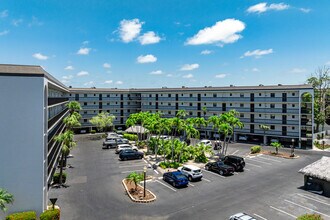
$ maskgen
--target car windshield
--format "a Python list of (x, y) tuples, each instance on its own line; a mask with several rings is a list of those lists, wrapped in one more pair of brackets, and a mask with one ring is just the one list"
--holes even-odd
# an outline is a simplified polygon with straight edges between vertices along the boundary
[(217, 166), (221, 166), (225, 164), (221, 161), (220, 161), (216, 163), (219, 165)]
[(199, 169), (195, 170), (192, 171), (195, 173), (200, 173), (202, 171)]
[(180, 174), (175, 174), (175, 177), (178, 179), (186, 178), (184, 175)]

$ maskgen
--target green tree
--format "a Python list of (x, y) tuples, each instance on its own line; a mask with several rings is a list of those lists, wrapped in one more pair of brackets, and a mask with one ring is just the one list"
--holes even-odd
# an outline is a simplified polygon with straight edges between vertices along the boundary
[(196, 146), (196, 149), (194, 153), (194, 160), (197, 162), (199, 162), (206, 163), (208, 160), (207, 156), (206, 158), (206, 153), (212, 155), (213, 153), (212, 148), (211, 146), (207, 146), (202, 143)]
[(76, 101), (70, 101), (70, 102), (66, 104), (66, 105), (70, 112), (70, 114), (73, 114), (74, 112), (78, 112), (82, 109), (80, 103)]
[(260, 127), (260, 129), (262, 129), (264, 133), (264, 139), (263, 143), (266, 144), (265, 139), (266, 141), (266, 131), (270, 130), (270, 127), (266, 125), (262, 124), (258, 127)]
[(11, 194), (5, 190), (1, 188), (0, 189), (0, 208), (4, 213), (5, 211), (6, 213), (7, 209), (6, 205), (10, 203), (12, 204), (14, 202), (14, 198), (12, 194)]
[(113, 126), (113, 122), (115, 118), (115, 116), (113, 115), (111, 115), (107, 112), (103, 112), (103, 111), (96, 116), (92, 117), (89, 121), (91, 124), (97, 127), (98, 131), (102, 131), (101, 132), (112, 126)]
[(277, 142), (273, 142), (272, 144), (271, 142), (271, 146), (275, 148), (276, 152), (274, 153), (278, 154), (278, 152), (279, 148), (283, 148), (282, 147), (281, 143)]
[(135, 186), (135, 191), (137, 191), (138, 183), (142, 181), (144, 179), (143, 175), (145, 174), (133, 172), (129, 174), (126, 178), (129, 182), (134, 182)]
[(67, 129), (72, 130), (73, 128), (80, 127), (81, 125), (81, 123), (79, 121), (81, 117), (81, 115), (77, 112), (75, 112), (67, 116), (63, 119), (63, 121), (66, 125)]

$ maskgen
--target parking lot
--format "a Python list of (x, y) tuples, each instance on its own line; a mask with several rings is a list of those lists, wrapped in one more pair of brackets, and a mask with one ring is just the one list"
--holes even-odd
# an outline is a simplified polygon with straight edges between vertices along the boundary
[(144, 167), (148, 165), (146, 160), (119, 161), (113, 149), (107, 150), (101, 150), (102, 141), (89, 140), (86, 135), (81, 135), (76, 138), (78, 142), (78, 146), (72, 153), (76, 156), (69, 161), (75, 168), (69, 169), (68, 183), (70, 187), (66, 189), (51, 189), (49, 195), (59, 197), (58, 203), (61, 207), (63, 216), (67, 219), (185, 219), (227, 219), (230, 215), (240, 212), (246, 212), (258, 219), (278, 220), (293, 219), (302, 214), (309, 213), (319, 213), (326, 219), (330, 219), (330, 198), (308, 192), (301, 189), (303, 182), (303, 175), (296, 172), (301, 168), (319, 159), (322, 155), (312, 153), (308, 154), (304, 153), (300, 155), (300, 158), (291, 160), (264, 155), (254, 156), (248, 156), (249, 149), (248, 145), (234, 144), (228, 148), (228, 153), (244, 157), (246, 164), (244, 172), (236, 172), (231, 176), (220, 176), (219, 174), (203, 170), (203, 181), (191, 182), (184, 188), (175, 188), (162, 179), (162, 174), (148, 167), (147, 174), (154, 178), (147, 181), (147, 188), (157, 195), (157, 200), (149, 204), (140, 204), (132, 203), (124, 192), (121, 182), (131, 171), (142, 172)]

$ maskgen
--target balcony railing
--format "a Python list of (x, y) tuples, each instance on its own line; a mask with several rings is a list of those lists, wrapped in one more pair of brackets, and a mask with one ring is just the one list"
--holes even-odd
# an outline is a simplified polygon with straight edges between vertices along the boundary
[(48, 129), (52, 127), (59, 119), (67, 113), (68, 113), (69, 110), (66, 108), (63, 110), (58, 114), (49, 120), (48, 121)]
[(54, 105), (59, 103), (63, 103), (64, 102), (69, 101), (69, 98), (57, 97), (49, 97), (48, 100), (48, 106)]

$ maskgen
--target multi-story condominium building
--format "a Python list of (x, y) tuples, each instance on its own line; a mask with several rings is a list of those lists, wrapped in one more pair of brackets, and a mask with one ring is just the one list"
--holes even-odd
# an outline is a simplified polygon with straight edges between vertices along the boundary
[[(313, 88), (309, 85), (242, 86), (212, 87), (153, 88), (143, 89), (89, 88), (76, 88), (66, 87), (39, 66), (0, 65), (0, 86), (2, 107), (0, 109), (1, 120), (0, 175), (0, 187), (5, 188), (16, 196), (13, 211), (19, 210), (36, 210), (40, 212), (45, 208), (47, 197), (47, 190), (56, 167), (60, 152), (60, 145), (54, 141), (54, 137), (65, 129), (62, 119), (69, 113), (65, 105), (70, 100), (79, 101), (82, 107), (81, 114), (82, 130), (90, 130), (92, 126), (88, 120), (102, 111), (108, 112), (116, 117), (114, 124), (117, 129), (125, 129), (125, 123), (130, 114), (142, 111), (156, 112), (161, 111), (165, 117), (174, 117), (179, 110), (186, 110), (189, 117), (203, 117), (207, 118), (234, 109), (239, 112), (239, 118), (244, 124), (243, 129), (236, 128), (232, 139), (237, 140), (239, 136), (247, 137), (251, 140), (268, 143), (273, 139), (278, 139), (283, 145), (294, 145), (301, 148), (311, 148), (313, 131)], [(201, 137), (216, 138), (217, 134), (210, 126), (201, 130)], [(267, 131), (261, 130), (260, 125), (267, 125), (271, 129)], [(306, 94), (310, 94), (311, 100), (301, 98)]]

